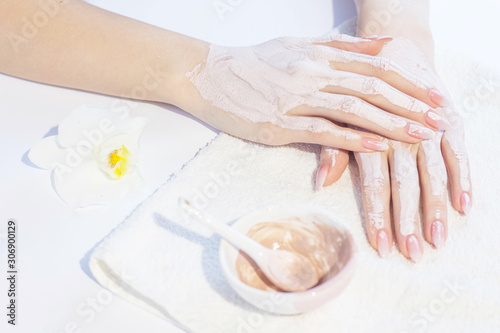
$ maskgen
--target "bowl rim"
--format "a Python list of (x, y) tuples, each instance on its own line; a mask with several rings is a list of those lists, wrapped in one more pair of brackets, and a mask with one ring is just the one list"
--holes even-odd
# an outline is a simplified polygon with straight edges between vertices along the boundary
[(302, 297), (313, 296), (317, 293), (322, 292), (337, 281), (345, 278), (345, 274), (350, 274), (351, 269), (357, 260), (358, 250), (355, 240), (351, 231), (345, 222), (332, 213), (320, 207), (309, 204), (299, 204), (283, 203), (262, 208), (258, 208), (236, 219), (230, 226), (234, 228), (241, 221), (251, 218), (255, 215), (261, 214), (268, 211), (287, 208), (294, 211), (300, 209), (311, 210), (326, 217), (330, 220), (328, 223), (333, 224), (344, 232), (349, 240), (351, 245), (351, 256), (337, 274), (325, 282), (303, 291), (294, 292), (268, 291), (256, 288), (248, 285), (239, 279), (238, 277), (228, 265), (230, 265), (226, 257), (226, 248), (237, 250), (226, 240), (222, 239), (219, 248), (219, 263), (226, 278), (230, 284), (234, 283), (237, 287), (249, 292), (258, 297), (264, 297), (272, 295), (277, 295), (287, 297), (293, 296), (296, 297)]

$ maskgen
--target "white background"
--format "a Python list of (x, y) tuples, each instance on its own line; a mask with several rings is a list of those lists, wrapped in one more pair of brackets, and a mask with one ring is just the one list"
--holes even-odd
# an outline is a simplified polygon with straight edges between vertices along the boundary
[[(150, 117), (151, 121), (147, 127), (141, 141), (141, 172), (146, 180), (146, 189), (130, 194), (112, 206), (74, 211), (65, 206), (52, 190), (48, 171), (32, 167), (25, 155), (29, 149), (56, 126), (70, 110), (83, 104), (112, 105), (114, 98), (44, 85), (0, 75), (0, 237), (1, 244), (0, 313), (2, 332), (6, 326), (9, 332), (152, 332), (180, 332), (167, 322), (137, 308), (114, 296), (110, 298), (88, 275), (86, 264), (87, 253), (138, 205), (185, 163), (206, 143), (217, 134), (214, 130), (187, 116), (183, 111), (171, 106), (140, 103), (133, 109), (133, 115)], [(354, 5), (346, 0), (277, 0), (231, 1), (238, 4), (221, 18), (214, 9), (214, 0), (183, 1), (165, 0), (129, 1), (125, 0), (89, 1), (110, 10), (169, 29), (212, 42), (225, 45), (250, 45), (283, 35), (316, 36), (325, 33), (333, 26), (354, 15)], [(431, 20), (436, 43), (440, 47), (451, 47), (464, 54), (498, 70), (498, 42), (500, 5), (490, 0), (462, 1), (434, 0), (432, 4)], [(5, 237), (6, 223), (11, 217), (18, 222), (18, 325), (14, 328), (6, 324), (7, 285), (4, 276), (6, 269)], [(94, 310), (91, 305), (92, 301), (97, 303)]]

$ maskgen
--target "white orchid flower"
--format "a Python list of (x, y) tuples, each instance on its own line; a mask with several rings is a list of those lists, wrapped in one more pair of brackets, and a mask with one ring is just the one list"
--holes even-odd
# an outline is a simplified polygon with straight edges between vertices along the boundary
[(139, 140), (148, 119), (141, 117), (130, 117), (124, 109), (112, 109), (85, 105), (72, 111), (58, 126), (58, 135), (45, 137), (31, 149), (28, 156), (34, 164), (44, 169), (52, 170), (52, 185), (58, 195), (71, 207), (78, 208), (98, 204), (110, 204), (121, 198), (129, 189), (138, 187), (144, 183), (137, 169), (138, 160)]

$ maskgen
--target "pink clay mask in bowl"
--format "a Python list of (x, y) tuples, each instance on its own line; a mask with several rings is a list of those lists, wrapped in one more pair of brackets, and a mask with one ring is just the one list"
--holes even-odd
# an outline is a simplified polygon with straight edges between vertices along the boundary
[(312, 206), (302, 205), (279, 205), (254, 212), (239, 219), (231, 226), (238, 231), (251, 237), (267, 247), (278, 250), (283, 249), (299, 253), (309, 258), (321, 278), (317, 285), (305, 291), (293, 292), (285, 292), (281, 291), (266, 280), (257, 267), (242, 253), (236, 249), (227, 242), (222, 240), (219, 251), (219, 260), (224, 275), (234, 290), (244, 299), (258, 308), (272, 313), (288, 315), (303, 313), (316, 309), (339, 295), (346, 287), (354, 272), (356, 252), (356, 247), (351, 233), (343, 222), (329, 212)]

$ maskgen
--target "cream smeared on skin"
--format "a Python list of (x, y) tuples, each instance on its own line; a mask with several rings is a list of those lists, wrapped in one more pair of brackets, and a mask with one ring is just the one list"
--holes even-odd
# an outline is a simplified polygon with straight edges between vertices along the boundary
[(446, 169), (441, 151), (441, 146), (440, 144), (443, 133), (440, 131), (438, 131), (433, 134), (432, 140), (424, 140), (420, 143), (424, 152), (426, 168), (429, 175), (430, 182), (432, 195), (436, 196), (441, 197), (445, 194), (447, 185), (447, 174)]
[[(428, 82), (440, 82), (438, 76), (427, 63), (424, 55), (412, 41), (404, 38), (396, 38), (386, 45), (379, 55), (388, 57), (402, 65), (417, 76), (422, 78)], [(460, 184), (463, 191), (470, 192), (469, 168), (468, 159), (465, 145), (463, 124), (461, 118), (453, 112), (453, 107), (444, 107), (439, 109), (445, 115), (447, 120), (451, 123), (453, 129), (447, 130), (444, 134), (444, 138), (448, 141), (453, 152), (458, 161), (458, 165), (460, 178)], [(433, 156), (429, 156), (429, 159), (436, 160), (443, 157), (441, 151), (433, 149), (427, 151)], [(412, 50), (412, 52), (400, 53), (398, 49)], [(442, 173), (440, 170), (438, 178), (442, 178)], [(436, 178), (435, 182), (439, 182)], [(442, 90), (445, 91), (444, 87)]]
[(344, 136), (349, 139), (360, 139), (359, 134), (337, 128), (320, 118), (288, 115), (295, 108), (306, 105), (313, 108), (326, 108), (355, 114), (390, 130), (406, 126), (406, 122), (401, 118), (375, 108), (355, 97), (332, 94), (320, 91), (329, 86), (337, 86), (367, 94), (381, 94), (394, 104), (418, 112), (424, 112), (429, 109), (424, 104), (414, 100), (390, 87), (381, 81), (347, 72), (334, 70), (329, 66), (341, 63), (356, 62), (372, 65), (384, 71), (395, 71), (418, 87), (427, 87), (423, 81), (405, 71), (400, 67), (385, 59), (345, 51), (326, 46), (314, 44), (334, 41), (363, 41), (365, 40), (343, 35), (330, 35), (315, 39), (295, 38), (279, 38), (256, 46), (244, 48), (228, 48), (211, 45), (205, 66), (198, 66), (187, 75), (199, 91), (203, 98), (209, 101), (216, 107), (245, 120), (257, 123), (271, 123), (278, 126), (295, 130), (308, 130), (314, 132), (329, 132), (336, 136)]
[(418, 173), (415, 161), (412, 156), (411, 145), (395, 141), (393, 141), (392, 145), (394, 152), (394, 168), (393, 172), (398, 188), (400, 204), (399, 222), (400, 228), (400, 233), (405, 236), (415, 233), (416, 217), (418, 213), (420, 191)]
[[(247, 235), (270, 249), (279, 250), (281, 249), (300, 254), (308, 258), (315, 268), (321, 283), (337, 273), (341, 269), (348, 259), (348, 254), (344, 250), (347, 246), (346, 242), (347, 238), (342, 232), (323, 223), (319, 217), (311, 216), (305, 220), (297, 218), (293, 218), (271, 222), (266, 222), (257, 224), (248, 231)], [(243, 253), (241, 251), (236, 260), (236, 270), (241, 281), (253, 287), (264, 290), (273, 291), (280, 291), (277, 287), (272, 284), (262, 273), (257, 265)], [(316, 221), (312, 223), (309, 221)]]
[(373, 234), (378, 230), (384, 228), (384, 205), (383, 201), (384, 185), (384, 176), (382, 172), (382, 155), (377, 153), (360, 153), (358, 157), (362, 166), (361, 170), (363, 175), (363, 192), (365, 196), (365, 209), (368, 213), (366, 218), (367, 224), (367, 228)]
[(458, 161), (459, 174), (460, 180), (460, 184), (463, 191), (468, 192), (470, 191), (469, 165), (464, 136), (463, 123), (461, 119), (457, 117), (450, 117), (450, 122), (454, 128), (458, 129), (454, 131), (449, 131), (445, 132), (445, 138), (448, 142), (454, 154)]
[[(372, 77), (363, 77), (353, 73), (348, 72), (344, 72), (342, 77), (339, 77), (339, 81), (337, 87), (348, 89), (356, 92), (360, 92), (365, 95), (378, 95), (383, 96), (391, 103), (413, 112), (425, 113), (430, 109), (428, 105), (408, 95), (402, 93), (378, 78)], [(423, 89), (428, 89), (428, 86), (420, 84), (415, 78), (409, 78), (410, 82), (415, 82), (415, 85)], [(403, 77), (407, 78), (406, 74), (401, 71), (398, 67), (395, 67), (390, 69)], [(364, 62), (370, 64), (372, 62)], [(332, 65), (335, 69), (335, 64)]]
[(331, 166), (334, 166), (336, 162), (336, 155), (340, 154), (339, 153), (339, 150), (336, 148), (329, 147), (325, 147), (324, 150), (331, 164)]
[[(443, 136), (449, 143), (452, 150), (458, 161), (461, 187), (466, 191), (470, 190), (469, 171), (467, 156), (463, 136), (463, 127), (461, 123), (461, 119), (456, 116), (451, 108), (444, 107), (438, 109), (453, 126), (443, 134), (439, 132), (432, 134), (429, 140), (422, 140), (421, 145), (424, 152), (425, 162), (428, 171), (431, 187), (432, 195), (441, 197), (446, 194), (447, 182), (447, 175), (441, 150), (441, 140)], [(438, 84), (441, 82), (435, 72), (428, 64), (424, 55), (412, 41), (404, 38), (395, 38), (393, 41), (387, 44), (379, 55), (387, 57), (393, 60), (417, 76), (422, 78), (428, 82), (432, 82)], [(401, 233), (404, 235), (410, 234), (414, 227), (415, 217), (418, 211), (419, 194), (418, 187), (418, 179), (416, 173), (412, 171), (413, 185), (407, 185), (414, 188), (414, 193), (407, 191), (401, 195)], [(406, 158), (409, 162), (412, 156), (408, 152), (404, 154), (399, 154), (399, 160)], [(438, 220), (442, 218), (441, 212), (437, 210), (434, 217)], [(443, 87), (438, 89), (442, 91), (446, 91)], [(400, 50), (406, 50), (402, 53)], [(403, 225), (408, 226), (403, 228)]]
[[(361, 118), (366, 119), (390, 131), (403, 128), (407, 125), (407, 121), (401, 117), (386, 112), (378, 108), (373, 106), (362, 100), (351, 96), (332, 94), (324, 92), (319, 92), (306, 99), (305, 104), (313, 108), (322, 108), (336, 110), (340, 110), (347, 114), (353, 114)], [(340, 79), (338, 86), (342, 87), (344, 80)]]
[[(410, 72), (413, 76), (412, 84), (414, 84), (416, 88), (423, 89), (429, 89), (434, 87), (427, 82), (436, 82), (436, 75), (431, 67), (429, 66), (424, 54), (422, 52), (411, 40), (402, 37), (398, 37), (393, 39), (390, 43), (386, 44), (378, 55), (381, 57), (385, 57), (393, 61)], [(401, 50), (405, 50), (405, 52), (401, 52)], [(428, 106), (426, 111), (429, 110)]]

